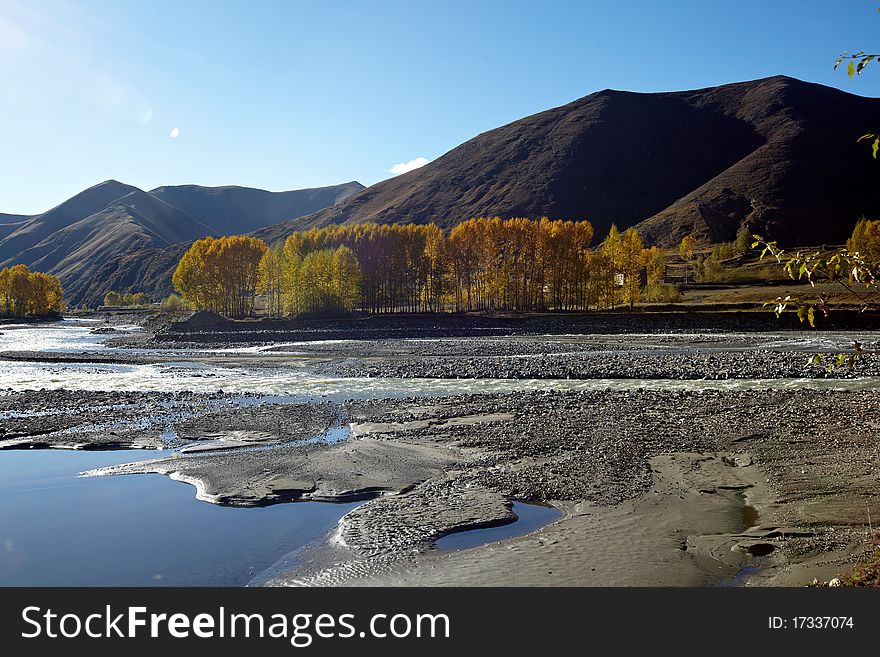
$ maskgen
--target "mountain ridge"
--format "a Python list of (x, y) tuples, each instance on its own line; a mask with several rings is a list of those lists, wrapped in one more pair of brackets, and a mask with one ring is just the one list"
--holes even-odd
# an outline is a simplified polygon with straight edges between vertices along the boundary
[[(58, 276), (64, 287), (66, 300), (73, 305), (98, 305), (119, 276), (131, 283), (118, 288), (126, 291), (134, 287), (153, 295), (168, 295), (173, 266), (168, 264), (171, 257), (179, 258), (182, 248), (196, 239), (229, 233), (244, 234), (283, 218), (295, 217), (332, 203), (364, 187), (355, 181), (334, 186), (277, 192), (235, 186), (208, 188), (195, 185), (159, 187), (150, 192), (113, 180), (107, 180), (81, 192), (46, 212), (29, 217), (18, 215), (0, 215), (0, 266), (22, 263), (34, 269)], [(196, 210), (197, 218), (166, 200), (175, 194)], [(209, 202), (200, 206), (199, 197), (216, 197), (221, 207), (213, 209)], [(155, 259), (155, 263), (138, 263), (139, 258)], [(140, 279), (129, 274), (125, 269), (143, 274)], [(205, 216), (213, 220), (211, 225), (202, 221)]]
[(621, 229), (636, 226), (650, 245), (671, 246), (690, 233), (707, 242), (729, 241), (741, 226), (784, 244), (842, 243), (860, 216), (880, 217), (880, 164), (856, 138), (880, 116), (880, 101), (784, 76), (773, 77), (685, 91), (645, 93), (606, 89), (479, 134), (422, 167), (365, 188), (357, 182), (278, 193), (238, 186), (167, 185), (146, 192), (114, 180), (103, 181), (40, 215), (0, 215), (0, 267), (20, 261), (47, 266), (49, 273), (59, 272), (72, 303), (98, 303), (106, 290), (143, 291), (157, 299), (171, 291), (170, 277), (177, 259), (193, 239), (212, 234), (251, 234), (273, 244), (295, 230), (337, 223), (433, 222), (445, 229), (476, 216), (587, 219), (593, 223), (598, 242), (613, 223)]
[[(270, 241), (291, 230), (338, 223), (433, 221), (445, 229), (474, 216), (542, 216), (591, 220), (600, 238), (614, 222), (620, 229), (637, 225), (649, 241), (667, 247), (691, 232), (708, 241), (726, 241), (743, 225), (784, 242), (840, 242), (861, 214), (880, 214), (880, 192), (875, 184), (880, 166), (856, 139), (880, 112), (880, 101), (786, 76), (772, 77), (686, 91), (647, 93), (607, 89), (484, 132), (416, 170), (376, 184), (332, 207), (256, 233)], [(838, 164), (848, 162), (844, 172)]]

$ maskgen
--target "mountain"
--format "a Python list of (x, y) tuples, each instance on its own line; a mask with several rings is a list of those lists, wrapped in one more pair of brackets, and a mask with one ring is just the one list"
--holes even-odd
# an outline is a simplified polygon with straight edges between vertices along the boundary
[(0, 268), (21, 262), (31, 264), (26, 259), (17, 257), (23, 252), (36, 246), (44, 239), (64, 228), (107, 207), (111, 202), (138, 189), (113, 180), (109, 180), (87, 189), (48, 211), (30, 218), (0, 240)]
[(309, 214), (333, 205), (354, 193), (365, 189), (360, 183), (353, 181), (339, 185), (317, 188), (278, 192), (236, 186), (208, 187), (194, 185), (166, 186), (154, 189), (150, 193), (165, 202), (178, 208), (222, 235), (249, 233), (265, 226)]
[(20, 215), (0, 213), (0, 239), (2, 239), (12, 232), (16, 230), (20, 227), (27, 221), (31, 219), (31, 216), (27, 215)]
[(732, 239), (740, 225), (787, 244), (842, 243), (860, 215), (880, 216), (880, 164), (856, 138), (875, 125), (880, 112), (880, 99), (860, 97), (820, 85), (781, 76), (685, 92), (641, 93), (605, 90), (481, 134), (423, 167), (372, 186), (329, 208), (255, 233), (271, 241), (297, 228), (349, 222), (433, 222), (447, 229), (468, 218), (487, 215), (590, 219), (600, 240), (613, 222), (621, 228), (637, 225), (650, 242), (671, 247), (689, 232), (714, 242)]
[(144, 292), (150, 299), (161, 300), (173, 292), (171, 278), (182, 256), (191, 247), (191, 241), (162, 248), (140, 248), (107, 260), (96, 269), (92, 277), (70, 279), (65, 287), (65, 297), (70, 304), (72, 298), (77, 306), (85, 302), (91, 308), (101, 304), (105, 293), (110, 290), (125, 292)]
[(60, 278), (65, 286), (68, 301), (77, 299), (80, 291), (85, 292), (91, 288), (96, 278), (95, 274), (105, 263), (147, 246), (166, 247), (185, 241), (190, 241), (213, 233), (209, 228), (147, 193), (138, 189), (116, 200), (108, 207), (54, 233), (34, 247), (18, 255), (36, 270), (50, 272)]
[(364, 187), (355, 182), (323, 188), (277, 192), (238, 187), (211, 188), (195, 186), (161, 187), (151, 193), (111, 180), (85, 190), (51, 210), (36, 216), (0, 215), (0, 268), (23, 262), (33, 269), (59, 275), (65, 290), (65, 298), (70, 305), (98, 305), (108, 290), (143, 291), (154, 298), (166, 296), (171, 290), (171, 275), (181, 255), (195, 239), (212, 235), (249, 233), (256, 228), (311, 212), (338, 201)]

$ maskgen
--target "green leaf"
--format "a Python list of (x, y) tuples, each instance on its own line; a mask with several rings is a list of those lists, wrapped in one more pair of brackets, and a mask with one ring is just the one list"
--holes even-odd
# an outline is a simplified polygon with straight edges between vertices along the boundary
[(815, 328), (815, 310), (813, 306), (810, 306), (807, 313), (807, 318), (809, 323), (812, 328)]
[(797, 314), (800, 321), (801, 322), (805, 321), (807, 313), (807, 308), (804, 306), (800, 306), (797, 311)]
[(877, 159), (878, 155), (878, 150), (880, 150), (880, 136), (878, 136), (874, 141), (872, 145), (872, 154), (874, 159)]
[(874, 138), (876, 135), (872, 133), (867, 133), (858, 138), (857, 143), (862, 141), (865, 140)]
[(855, 74), (855, 66), (854, 61), (850, 61), (848, 64), (847, 69), (847, 73), (850, 79), (852, 79)]

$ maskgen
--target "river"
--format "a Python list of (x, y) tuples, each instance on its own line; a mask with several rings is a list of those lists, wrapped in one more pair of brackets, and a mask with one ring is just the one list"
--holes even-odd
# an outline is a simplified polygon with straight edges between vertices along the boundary
[[(242, 586), (282, 563), (291, 564), (300, 548), (321, 540), (355, 504), (298, 503), (246, 509), (223, 507), (196, 500), (194, 488), (159, 475), (83, 478), (78, 475), (89, 469), (162, 456), (166, 451), (106, 451), (12, 450), (0, 452), (0, 585), (107, 585)], [(855, 390), (880, 388), (878, 377), (839, 379), (743, 379), (713, 380), (617, 379), (569, 380), (348, 378), (316, 377), (302, 368), (235, 366), (195, 358), (195, 354), (255, 354), (266, 347), (247, 347), (209, 351), (118, 350), (120, 354), (149, 355), (157, 360), (151, 364), (61, 363), (0, 360), (0, 391), (55, 389), (98, 391), (130, 390), (139, 391), (247, 392), (293, 400), (370, 398), (504, 392), (539, 389), (585, 390), (598, 389), (735, 389), (771, 388)], [(0, 327), (0, 352), (107, 353), (106, 335), (92, 333), (93, 321), (66, 321), (54, 326)], [(520, 506), (523, 518), (517, 526), (449, 536), (437, 543), (439, 549), (460, 549), (527, 530), (554, 519), (554, 513)], [(821, 338), (800, 334), (754, 336), (765, 345), (807, 352), (852, 342), (852, 335), (823, 334)], [(751, 338), (738, 333), (729, 341), (740, 345)], [(718, 336), (717, 349), (724, 349), (724, 336)], [(879, 336), (872, 334), (861, 339), (876, 342)], [(132, 326), (118, 328), (124, 331), (140, 330)]]

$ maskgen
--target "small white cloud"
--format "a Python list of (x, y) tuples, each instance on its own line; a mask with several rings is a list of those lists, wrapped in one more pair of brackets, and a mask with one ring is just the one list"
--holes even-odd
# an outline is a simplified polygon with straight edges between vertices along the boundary
[(430, 161), (423, 157), (419, 157), (404, 163), (400, 163), (393, 165), (389, 171), (394, 174), (402, 174), (422, 167)]
[(175, 127), (170, 132), (170, 136), (172, 139), (176, 139), (180, 134), (180, 132), (179, 128)]

